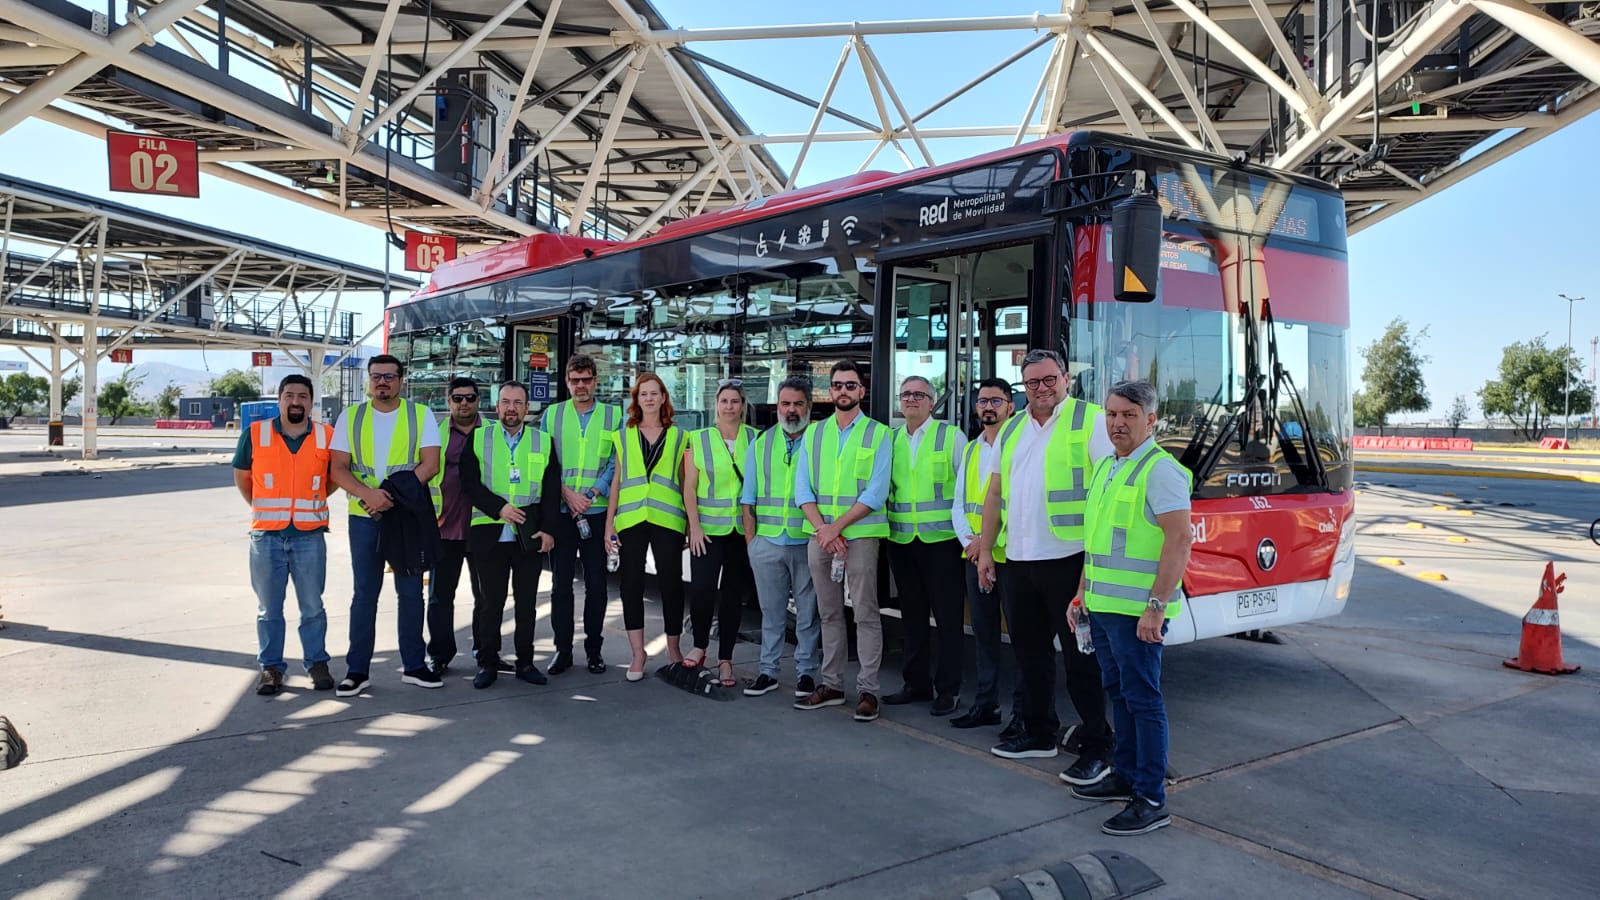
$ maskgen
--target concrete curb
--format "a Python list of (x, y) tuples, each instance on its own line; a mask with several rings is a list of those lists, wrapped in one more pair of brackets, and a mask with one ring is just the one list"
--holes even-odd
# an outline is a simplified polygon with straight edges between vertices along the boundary
[(1457, 468), (1446, 466), (1431, 467), (1383, 466), (1367, 465), (1357, 462), (1354, 469), (1359, 472), (1372, 472), (1392, 474), (1433, 475), (1531, 480), (1541, 480), (1592, 483), (1600, 484), (1600, 475), (1555, 473), (1520, 470), (1510, 470)]
[(1062, 864), (1021, 874), (1002, 882), (965, 894), (963, 900), (1115, 900), (1136, 895), (1163, 886), (1165, 881), (1137, 859), (1124, 853), (1102, 850), (1075, 857)]

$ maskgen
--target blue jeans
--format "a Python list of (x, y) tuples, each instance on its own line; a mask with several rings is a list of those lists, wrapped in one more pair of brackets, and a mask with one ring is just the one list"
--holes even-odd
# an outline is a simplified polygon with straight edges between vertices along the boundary
[[(346, 659), (347, 672), (369, 675), (375, 640), (378, 599), (384, 583), (385, 563), (379, 544), (382, 526), (368, 517), (351, 515), (349, 519), (349, 541), (354, 588), (349, 629), (349, 648)], [(425, 668), (425, 645), (423, 637), (424, 606), (421, 576), (394, 575), (394, 586), (398, 601), (397, 627), (402, 668), (408, 671)]]
[(326, 546), (323, 532), (301, 532), (285, 529), (278, 531), (252, 533), (249, 557), (251, 583), (258, 601), (257, 630), (260, 668), (284, 671), (288, 668), (284, 659), (286, 627), (283, 611), (288, 583), (292, 578), (299, 610), (299, 632), (305, 667), (330, 660), (325, 648), (327, 620), (322, 598), (326, 571)]
[(787, 609), (792, 592), (796, 611), (797, 645), (795, 651), (796, 678), (810, 676), (815, 679), (820, 667), (820, 645), (821, 629), (816, 596), (807, 559), (807, 545), (782, 546), (758, 535), (747, 545), (762, 615), (762, 635), (759, 672), (777, 679), (787, 627)]
[(1165, 778), (1168, 750), (1168, 722), (1160, 686), (1163, 645), (1147, 643), (1139, 639), (1136, 632), (1138, 617), (1104, 612), (1090, 615), (1091, 632), (1102, 674), (1102, 682), (1109, 699), (1114, 726), (1113, 770), (1129, 781), (1137, 795), (1159, 805), (1165, 803)]

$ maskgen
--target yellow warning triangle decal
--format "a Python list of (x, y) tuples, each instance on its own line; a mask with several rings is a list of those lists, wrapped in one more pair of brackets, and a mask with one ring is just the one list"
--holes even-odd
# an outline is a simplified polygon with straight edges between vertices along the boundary
[(1125, 266), (1124, 275), (1124, 282), (1123, 293), (1151, 293), (1143, 283), (1135, 274), (1131, 268)]

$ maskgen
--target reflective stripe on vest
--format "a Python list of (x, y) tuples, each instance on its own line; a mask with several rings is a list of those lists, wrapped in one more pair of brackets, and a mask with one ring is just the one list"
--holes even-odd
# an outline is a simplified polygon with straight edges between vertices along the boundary
[(447, 463), (447, 455), (452, 429), (451, 420), (448, 415), (438, 425), (440, 441), (440, 456), (438, 470), (429, 481), (429, 489), (435, 512), (436, 517), (442, 516), (443, 508), (442, 484)]
[(954, 499), (956, 474), (954, 462), (955, 429), (946, 423), (931, 420), (926, 426), (932, 433), (923, 433), (917, 453), (913, 456), (909, 432), (896, 428), (893, 434), (892, 482), (886, 509), (893, 543), (908, 543), (917, 538), (928, 543), (955, 539), (951, 516)]
[[(377, 487), (382, 484), (373, 461), (375, 454), (375, 430), (371, 416), (371, 402), (361, 402), (351, 409), (348, 437), (351, 471), (359, 481), (370, 487)], [(420, 463), (420, 424), (427, 409), (420, 404), (402, 400), (401, 408), (406, 414), (397, 417), (390, 441), (386, 474), (414, 470)], [(357, 497), (350, 496), (347, 504), (350, 515), (367, 516)]]
[[(542, 482), (553, 444), (549, 436), (525, 425), (515, 451), (507, 450), (505, 429), (498, 421), (477, 429), (473, 436), (473, 450), (479, 461), (480, 479), (493, 493), (519, 508), (538, 504), (542, 497)], [(491, 525), (502, 523), (498, 515), (489, 515), (475, 508), (470, 525)], [(515, 484), (510, 478), (514, 468), (519, 476)]]
[(682, 495), (681, 466), (686, 434), (676, 426), (670, 426), (665, 434), (662, 454), (653, 471), (647, 472), (637, 427), (628, 427), (615, 434), (619, 484), (617, 509), (613, 515), (617, 531), (648, 521), (682, 533), (686, 531), (687, 521)]
[(806, 537), (805, 516), (794, 500), (794, 478), (793, 461), (788, 452), (787, 439), (780, 426), (774, 426), (761, 434), (755, 441), (756, 472), (746, 476), (755, 478), (755, 514), (757, 535), (769, 538), (784, 536), (800, 539)]
[[(967, 445), (961, 472), (964, 482), (964, 506), (963, 511), (974, 538), (981, 536), (983, 514), (990, 478), (981, 463), (982, 436)], [(1003, 543), (992, 548), (991, 554), (996, 562), (1005, 562)], [(1001, 440), (1001, 435), (996, 433), (996, 441)]]
[(743, 521), (738, 507), (744, 484), (736, 469), (741, 469), (755, 429), (741, 424), (733, 451), (729, 451), (719, 430), (715, 426), (695, 432), (690, 436), (691, 451), (697, 471), (696, 504), (701, 528), (707, 535), (725, 535), (736, 531), (743, 535)]
[[(1089, 442), (1098, 406), (1069, 397), (1051, 434), (1044, 455), (1044, 475), (1046, 510), (1051, 531), (1056, 538), (1065, 541), (1083, 541), (1088, 494), (1087, 478), (1092, 466), (1089, 456)], [(1003, 548), (1007, 538), (1007, 515), (1010, 486), (1009, 472), (1013, 456), (1030, 413), (1023, 411), (1013, 416), (1000, 433), (1001, 523), (996, 543)]]
[[(587, 426), (583, 425), (579, 413), (571, 400), (553, 405), (543, 416), (544, 428), (551, 436), (561, 464), (563, 485), (578, 493), (595, 486), (613, 452), (615, 435), (623, 423), (622, 410), (614, 405), (597, 403), (591, 411)], [(605, 494), (597, 494), (590, 512), (603, 511), (610, 500)]]
[[(1172, 458), (1154, 442), (1139, 456), (1125, 461), (1117, 474), (1108, 476), (1114, 458), (1104, 458), (1094, 468), (1089, 489), (1091, 515), (1086, 540), (1086, 577), (1085, 604), (1091, 612), (1142, 616), (1154, 586), (1165, 535), (1146, 504), (1149, 476), (1161, 458)], [(1177, 591), (1166, 609), (1166, 618), (1172, 619), (1182, 612), (1181, 592)]]
[(296, 453), (290, 453), (286, 442), (273, 426), (274, 418), (253, 423), (251, 476), (252, 480), (252, 530), (271, 531), (286, 529), (292, 525), (302, 531), (328, 527), (330, 514), (327, 497), (330, 481), (330, 460), (331, 428), (325, 424), (311, 423), (307, 439)]
[[(811, 480), (819, 511), (825, 523), (831, 523), (852, 507), (871, 479), (877, 454), (882, 451), (890, 429), (860, 413), (842, 449), (839, 443), (840, 430), (834, 416), (809, 426), (806, 442)], [(843, 530), (846, 539), (889, 537), (890, 531), (886, 509), (877, 509)], [(807, 535), (815, 534), (815, 530), (807, 519), (805, 529)]]

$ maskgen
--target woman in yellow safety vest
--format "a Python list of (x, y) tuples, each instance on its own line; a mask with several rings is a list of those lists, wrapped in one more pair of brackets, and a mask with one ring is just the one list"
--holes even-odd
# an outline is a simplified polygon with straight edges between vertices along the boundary
[(653, 373), (643, 373), (633, 385), (625, 426), (614, 435), (618, 470), (612, 482), (605, 534), (608, 548), (620, 553), (620, 591), (632, 658), (626, 677), (630, 681), (642, 681), (646, 662), (643, 601), (646, 549), (651, 551), (661, 592), (669, 661), (682, 662), (680, 643), (684, 614), (684, 594), (682, 582), (682, 554), (686, 521), (683, 499), (681, 462), (688, 442), (683, 430), (673, 425), (674, 410), (661, 377)]
[(740, 504), (747, 450), (758, 434), (746, 423), (747, 402), (740, 382), (732, 381), (721, 384), (715, 397), (716, 424), (689, 435), (690, 450), (685, 460), (684, 492), (690, 553), (690, 610), (694, 648), (683, 664), (692, 668), (704, 663), (709, 642), (714, 609), (719, 633), (719, 666), (722, 687), (737, 687), (732, 660), (739, 629), (742, 605), (753, 585)]

